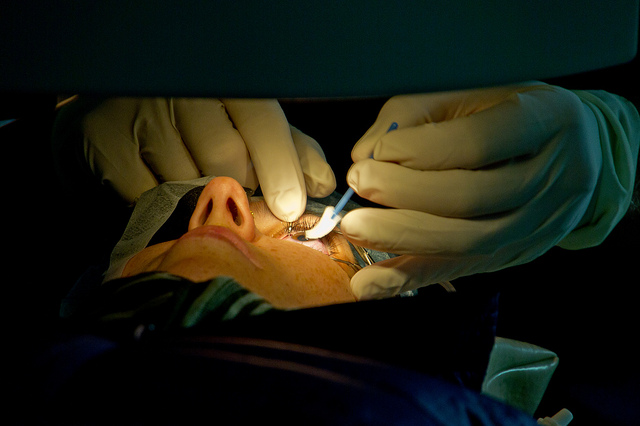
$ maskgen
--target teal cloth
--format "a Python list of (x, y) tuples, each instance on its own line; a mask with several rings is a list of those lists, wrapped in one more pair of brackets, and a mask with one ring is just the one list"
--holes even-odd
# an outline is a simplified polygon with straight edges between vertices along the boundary
[(135, 336), (143, 330), (166, 331), (192, 327), (205, 318), (217, 322), (260, 315), (275, 308), (261, 296), (246, 289), (230, 277), (222, 276), (203, 282), (195, 283), (187, 279), (164, 272), (151, 272), (109, 281), (93, 291), (68, 317), (73, 320), (97, 331)]

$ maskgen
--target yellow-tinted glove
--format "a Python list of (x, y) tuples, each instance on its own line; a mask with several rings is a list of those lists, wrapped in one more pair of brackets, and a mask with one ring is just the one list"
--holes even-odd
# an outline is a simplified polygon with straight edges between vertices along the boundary
[[(359, 245), (404, 255), (364, 268), (353, 277), (351, 283), (357, 298), (370, 298), (390, 296), (430, 284), (480, 272), (494, 271), (533, 260), (561, 241), (567, 247), (577, 248), (599, 243), (620, 219), (629, 205), (637, 159), (640, 123), (636, 109), (621, 98), (608, 95), (602, 99), (593, 94), (573, 92), (540, 83), (529, 83), (524, 85), (444, 93), (394, 97), (384, 105), (375, 123), (352, 150), (354, 163), (347, 176), (348, 183), (360, 196), (395, 209), (357, 209), (347, 214), (342, 221), (341, 229), (348, 239)], [(392, 122), (398, 122), (398, 130), (386, 133)]]
[(241, 185), (254, 189), (260, 184), (267, 203), (275, 215), (285, 221), (293, 221), (302, 214), (306, 205), (306, 196), (321, 197), (329, 195), (335, 188), (335, 178), (322, 150), (316, 141), (289, 125), (284, 114), (276, 100), (236, 100), (164, 98), (117, 98), (104, 101), (84, 117), (82, 124), (84, 157), (94, 174), (105, 184), (111, 187), (127, 201), (132, 202), (143, 192), (163, 182), (193, 179), (204, 175), (227, 176), (235, 178)]

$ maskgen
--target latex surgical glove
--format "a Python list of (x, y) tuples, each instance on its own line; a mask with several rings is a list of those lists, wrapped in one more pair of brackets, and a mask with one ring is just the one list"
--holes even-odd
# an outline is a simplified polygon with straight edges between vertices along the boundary
[[(348, 213), (341, 222), (342, 231), (354, 244), (402, 255), (362, 269), (351, 280), (353, 292), (361, 299), (390, 296), (427, 285), (477, 273), (493, 271), (531, 261), (557, 244), (567, 248), (579, 248), (599, 244), (624, 214), (630, 202), (638, 153), (640, 121), (637, 110), (625, 100), (605, 92), (572, 92), (561, 88), (535, 82), (517, 86), (409, 96), (394, 97), (383, 106), (375, 123), (352, 150), (353, 165), (347, 175), (347, 182), (360, 196), (394, 209), (361, 208)], [(398, 123), (398, 130), (386, 133), (392, 122)]]
[(92, 172), (104, 184), (113, 188), (122, 198), (131, 203), (145, 191), (163, 182), (186, 180), (208, 175), (233, 177), (243, 186), (255, 189), (260, 184), (266, 201), (273, 213), (283, 221), (294, 221), (304, 212), (307, 194), (314, 197), (327, 197), (335, 188), (335, 178), (322, 150), (316, 141), (289, 125), (283, 112), (276, 100), (226, 99), (141, 98), (117, 98), (104, 101), (82, 119), (83, 155)]
[(329, 196), (336, 188), (335, 177), (319, 144), (312, 138), (287, 123), (286, 118), (276, 100), (225, 99), (224, 103), (231, 118), (245, 142), (261, 186), (264, 197), (273, 214), (284, 221), (293, 221), (299, 218), (305, 210), (307, 202), (307, 195), (319, 198)]

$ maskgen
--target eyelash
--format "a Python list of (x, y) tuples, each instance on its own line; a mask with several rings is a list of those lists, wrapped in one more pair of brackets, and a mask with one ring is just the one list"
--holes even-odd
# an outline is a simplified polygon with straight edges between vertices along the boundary
[(315, 216), (302, 216), (298, 221), (294, 223), (291, 229), (292, 232), (303, 232), (310, 229), (318, 223), (319, 218)]

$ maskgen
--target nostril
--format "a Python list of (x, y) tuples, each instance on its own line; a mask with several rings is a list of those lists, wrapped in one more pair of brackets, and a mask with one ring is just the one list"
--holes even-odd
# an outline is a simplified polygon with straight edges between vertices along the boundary
[(213, 211), (213, 201), (211, 198), (208, 202), (201, 221), (202, 224), (206, 223), (207, 220)]
[(190, 219), (189, 224), (189, 229), (197, 227), (206, 225), (213, 210), (213, 200), (210, 199), (205, 206), (199, 207), (197, 204), (196, 210)]
[(232, 197), (227, 200), (227, 208), (231, 215), (234, 222), (237, 226), (241, 226), (243, 222), (242, 217), (240, 213), (237, 204), (233, 201)]

